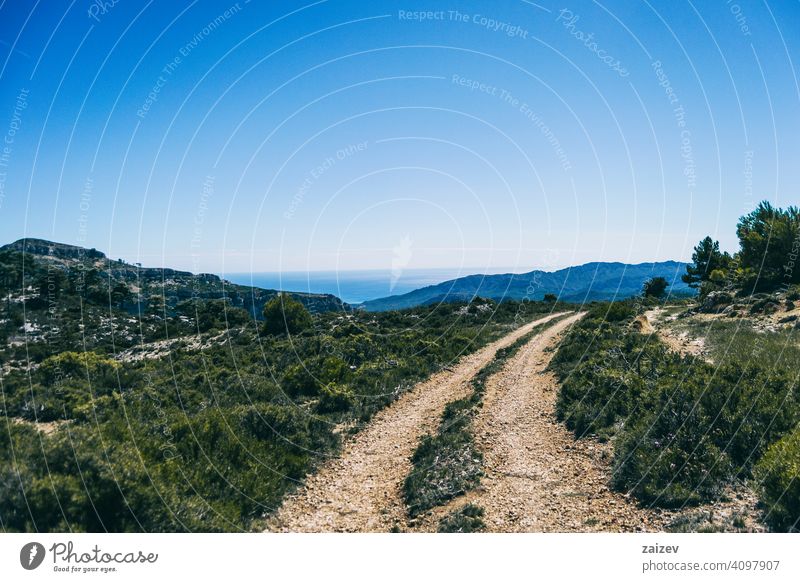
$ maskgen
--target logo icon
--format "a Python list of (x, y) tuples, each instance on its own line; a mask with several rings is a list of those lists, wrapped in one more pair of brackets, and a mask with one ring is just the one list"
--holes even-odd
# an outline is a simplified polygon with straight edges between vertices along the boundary
[(37, 542), (30, 542), (23, 546), (20, 552), (20, 562), (23, 568), (27, 570), (33, 570), (40, 566), (45, 557), (45, 549), (43, 545)]

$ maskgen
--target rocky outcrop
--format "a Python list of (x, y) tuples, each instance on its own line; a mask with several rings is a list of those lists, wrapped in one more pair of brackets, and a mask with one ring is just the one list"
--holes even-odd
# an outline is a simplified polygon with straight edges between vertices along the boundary
[(713, 291), (704, 297), (697, 309), (697, 312), (702, 313), (720, 313), (725, 309), (732, 304), (734, 300), (732, 295), (725, 291)]

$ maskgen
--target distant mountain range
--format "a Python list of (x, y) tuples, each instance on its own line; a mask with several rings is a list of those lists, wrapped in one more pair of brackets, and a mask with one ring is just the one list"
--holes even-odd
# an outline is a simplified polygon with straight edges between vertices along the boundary
[[(670, 282), (669, 292), (674, 296), (690, 296), (695, 292), (679, 279), (685, 271), (686, 263), (667, 261), (663, 262), (634, 264), (593, 262), (552, 272), (538, 270), (519, 274), (471, 275), (420, 288), (404, 294), (366, 301), (357, 306), (368, 311), (383, 311), (408, 308), (442, 302), (469, 301), (475, 297), (497, 300), (542, 300), (545, 294), (555, 294), (561, 301), (576, 302), (624, 299), (639, 294), (645, 280), (659, 275)], [(139, 308), (132, 301), (142, 302), (151, 294), (162, 297), (168, 311), (172, 311), (179, 302), (192, 298), (211, 299), (226, 297), (233, 306), (242, 307), (258, 318), (265, 302), (277, 294), (277, 290), (234, 284), (212, 274), (198, 274), (166, 268), (149, 268), (110, 259), (100, 251), (41, 239), (25, 238), (1, 247), (0, 251), (24, 252), (45, 264), (49, 263), (70, 276), (77, 273), (77, 268), (97, 274), (98, 300), (107, 301), (108, 290), (119, 283), (130, 291), (127, 299), (121, 300), (120, 307), (134, 312)], [(288, 291), (290, 295), (303, 303), (312, 313), (352, 308), (332, 294), (305, 293)]]
[(681, 281), (681, 275), (685, 273), (686, 263), (670, 261), (652, 263), (630, 264), (615, 262), (595, 262), (551, 272), (537, 270), (521, 274), (472, 275), (421, 288), (408, 293), (367, 301), (358, 306), (368, 311), (382, 311), (407, 308), (446, 301), (470, 300), (476, 296), (496, 300), (521, 299), (542, 300), (545, 294), (555, 294), (561, 301), (578, 302), (624, 299), (641, 293), (643, 282), (652, 277), (663, 277), (671, 284), (667, 291), (674, 296), (690, 296), (696, 292)]

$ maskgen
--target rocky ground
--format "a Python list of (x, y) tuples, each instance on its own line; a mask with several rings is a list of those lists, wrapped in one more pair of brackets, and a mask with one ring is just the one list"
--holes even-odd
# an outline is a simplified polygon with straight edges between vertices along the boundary
[(650, 334), (654, 333), (672, 350), (685, 355), (690, 355), (709, 359), (705, 347), (705, 340), (702, 336), (693, 338), (687, 331), (678, 331), (670, 324), (678, 318), (678, 313), (670, 313), (660, 306), (648, 311), (637, 319), (639, 323), (639, 331)]
[(778, 291), (771, 293), (759, 293), (747, 296), (742, 296), (726, 291), (716, 291), (708, 294), (697, 307), (685, 311), (682, 316), (698, 317), (712, 320), (716, 318), (745, 318), (757, 329), (765, 331), (774, 331), (791, 328), (800, 330), (800, 293), (793, 291)]

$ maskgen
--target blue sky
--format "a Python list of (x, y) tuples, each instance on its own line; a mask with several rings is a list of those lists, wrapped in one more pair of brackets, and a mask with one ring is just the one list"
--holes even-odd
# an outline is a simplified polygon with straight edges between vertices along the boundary
[(27, 235), (95, 247), (125, 260), (211, 272), (462, 267), (469, 272), (561, 267), (595, 260), (635, 262), (689, 258), (696, 240), (710, 233), (734, 251), (736, 219), (764, 197), (782, 206), (798, 202), (800, 4), (796, 2), (405, 2), (89, 2), (15, 2), (0, 5), (0, 130), (4, 140), (0, 168), (0, 229), (4, 243)]

